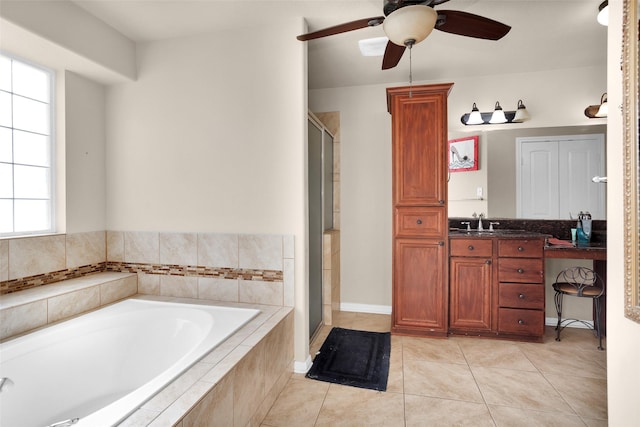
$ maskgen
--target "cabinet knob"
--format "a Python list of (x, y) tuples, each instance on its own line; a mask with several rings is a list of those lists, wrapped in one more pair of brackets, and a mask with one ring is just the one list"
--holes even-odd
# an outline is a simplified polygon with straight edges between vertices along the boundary
[(491, 260), (487, 260), (486, 259), (485, 264), (490, 265), (492, 264), (492, 261)]
[(445, 201), (443, 200), (439, 200), (439, 204), (442, 205), (444, 205)]
[(525, 271), (521, 268), (518, 268), (517, 271), (518, 273), (523, 274), (524, 272)]
[(445, 242), (443, 241), (439, 241), (438, 244), (440, 246), (444, 246), (445, 244)]
[(518, 250), (519, 252), (523, 252), (524, 251), (524, 247), (520, 246), (519, 245)]
[(517, 296), (521, 299), (525, 299), (525, 295), (521, 293)]
[(523, 325), (525, 324), (524, 320), (520, 319), (519, 318), (518, 323), (519, 325)]
[(419, 219), (415, 222), (419, 225), (423, 224), (422, 223), (422, 220), (420, 219)]
[(473, 245), (469, 245), (468, 248), (468, 250), (472, 251), (473, 249), (474, 251), (474, 246)]

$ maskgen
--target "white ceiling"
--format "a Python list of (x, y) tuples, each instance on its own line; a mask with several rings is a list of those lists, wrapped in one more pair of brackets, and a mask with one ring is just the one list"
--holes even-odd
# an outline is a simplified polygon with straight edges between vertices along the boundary
[[(450, 0), (435, 9), (461, 10), (490, 18), (512, 26), (511, 31), (500, 41), (481, 40), (434, 31), (427, 39), (413, 48), (412, 57), (413, 80), (437, 80), (457, 77), (515, 73), (605, 65), (606, 61), (606, 28), (596, 22), (598, 7), (602, 0)], [(305, 17), (311, 31), (358, 19), (382, 15), (382, 0), (75, 0), (76, 4), (98, 17), (134, 41), (150, 41), (231, 29), (255, 31), (258, 38), (260, 26), (272, 26), (292, 17)], [(409, 56), (407, 51), (398, 66), (390, 70), (380, 70), (382, 57), (361, 57), (357, 43), (359, 39), (383, 36), (382, 26), (354, 31), (308, 42), (309, 70), (309, 85), (311, 89), (372, 84), (383, 84), (407, 81), (409, 77)]]

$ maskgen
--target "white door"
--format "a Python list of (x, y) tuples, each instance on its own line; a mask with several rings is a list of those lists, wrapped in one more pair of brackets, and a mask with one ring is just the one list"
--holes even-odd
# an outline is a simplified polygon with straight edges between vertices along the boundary
[(595, 135), (585, 135), (531, 138), (520, 138), (516, 139), (517, 149), (517, 213), (519, 218), (546, 219), (569, 219), (571, 215), (575, 218), (580, 211), (589, 211), (594, 219), (606, 219), (606, 185), (592, 182), (592, 177), (605, 175), (605, 159), (604, 134)]
[(517, 217), (535, 219), (558, 218), (559, 206), (559, 190), (558, 186), (559, 160), (557, 144), (549, 141), (523, 141), (520, 146), (521, 156), (519, 176), (520, 180), (520, 188), (517, 192), (520, 197), (521, 213)]

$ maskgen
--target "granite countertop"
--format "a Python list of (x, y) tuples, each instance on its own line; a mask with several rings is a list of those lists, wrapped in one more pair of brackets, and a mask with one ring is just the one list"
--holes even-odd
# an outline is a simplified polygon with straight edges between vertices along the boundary
[(551, 236), (542, 233), (523, 230), (501, 229), (497, 229), (493, 231), (483, 230), (484, 231), (460, 229), (449, 229), (449, 238), (490, 238), (494, 237), (511, 239), (534, 238), (546, 238)]
[(607, 252), (606, 243), (602, 242), (589, 242), (591, 243), (579, 244), (574, 246), (562, 245), (552, 245), (546, 244), (544, 248), (545, 256), (547, 258), (557, 258), (580, 259), (605, 260)]

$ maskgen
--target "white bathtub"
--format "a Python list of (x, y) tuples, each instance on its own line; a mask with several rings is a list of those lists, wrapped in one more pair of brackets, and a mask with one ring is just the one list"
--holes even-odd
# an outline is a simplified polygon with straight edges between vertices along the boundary
[(115, 425), (133, 412), (175, 378), (258, 314), (260, 310), (130, 299), (12, 340), (0, 344), (0, 378), (6, 378), (0, 393), (0, 425), (4, 427), (43, 427), (66, 420), (75, 420), (73, 425), (96, 427)]

